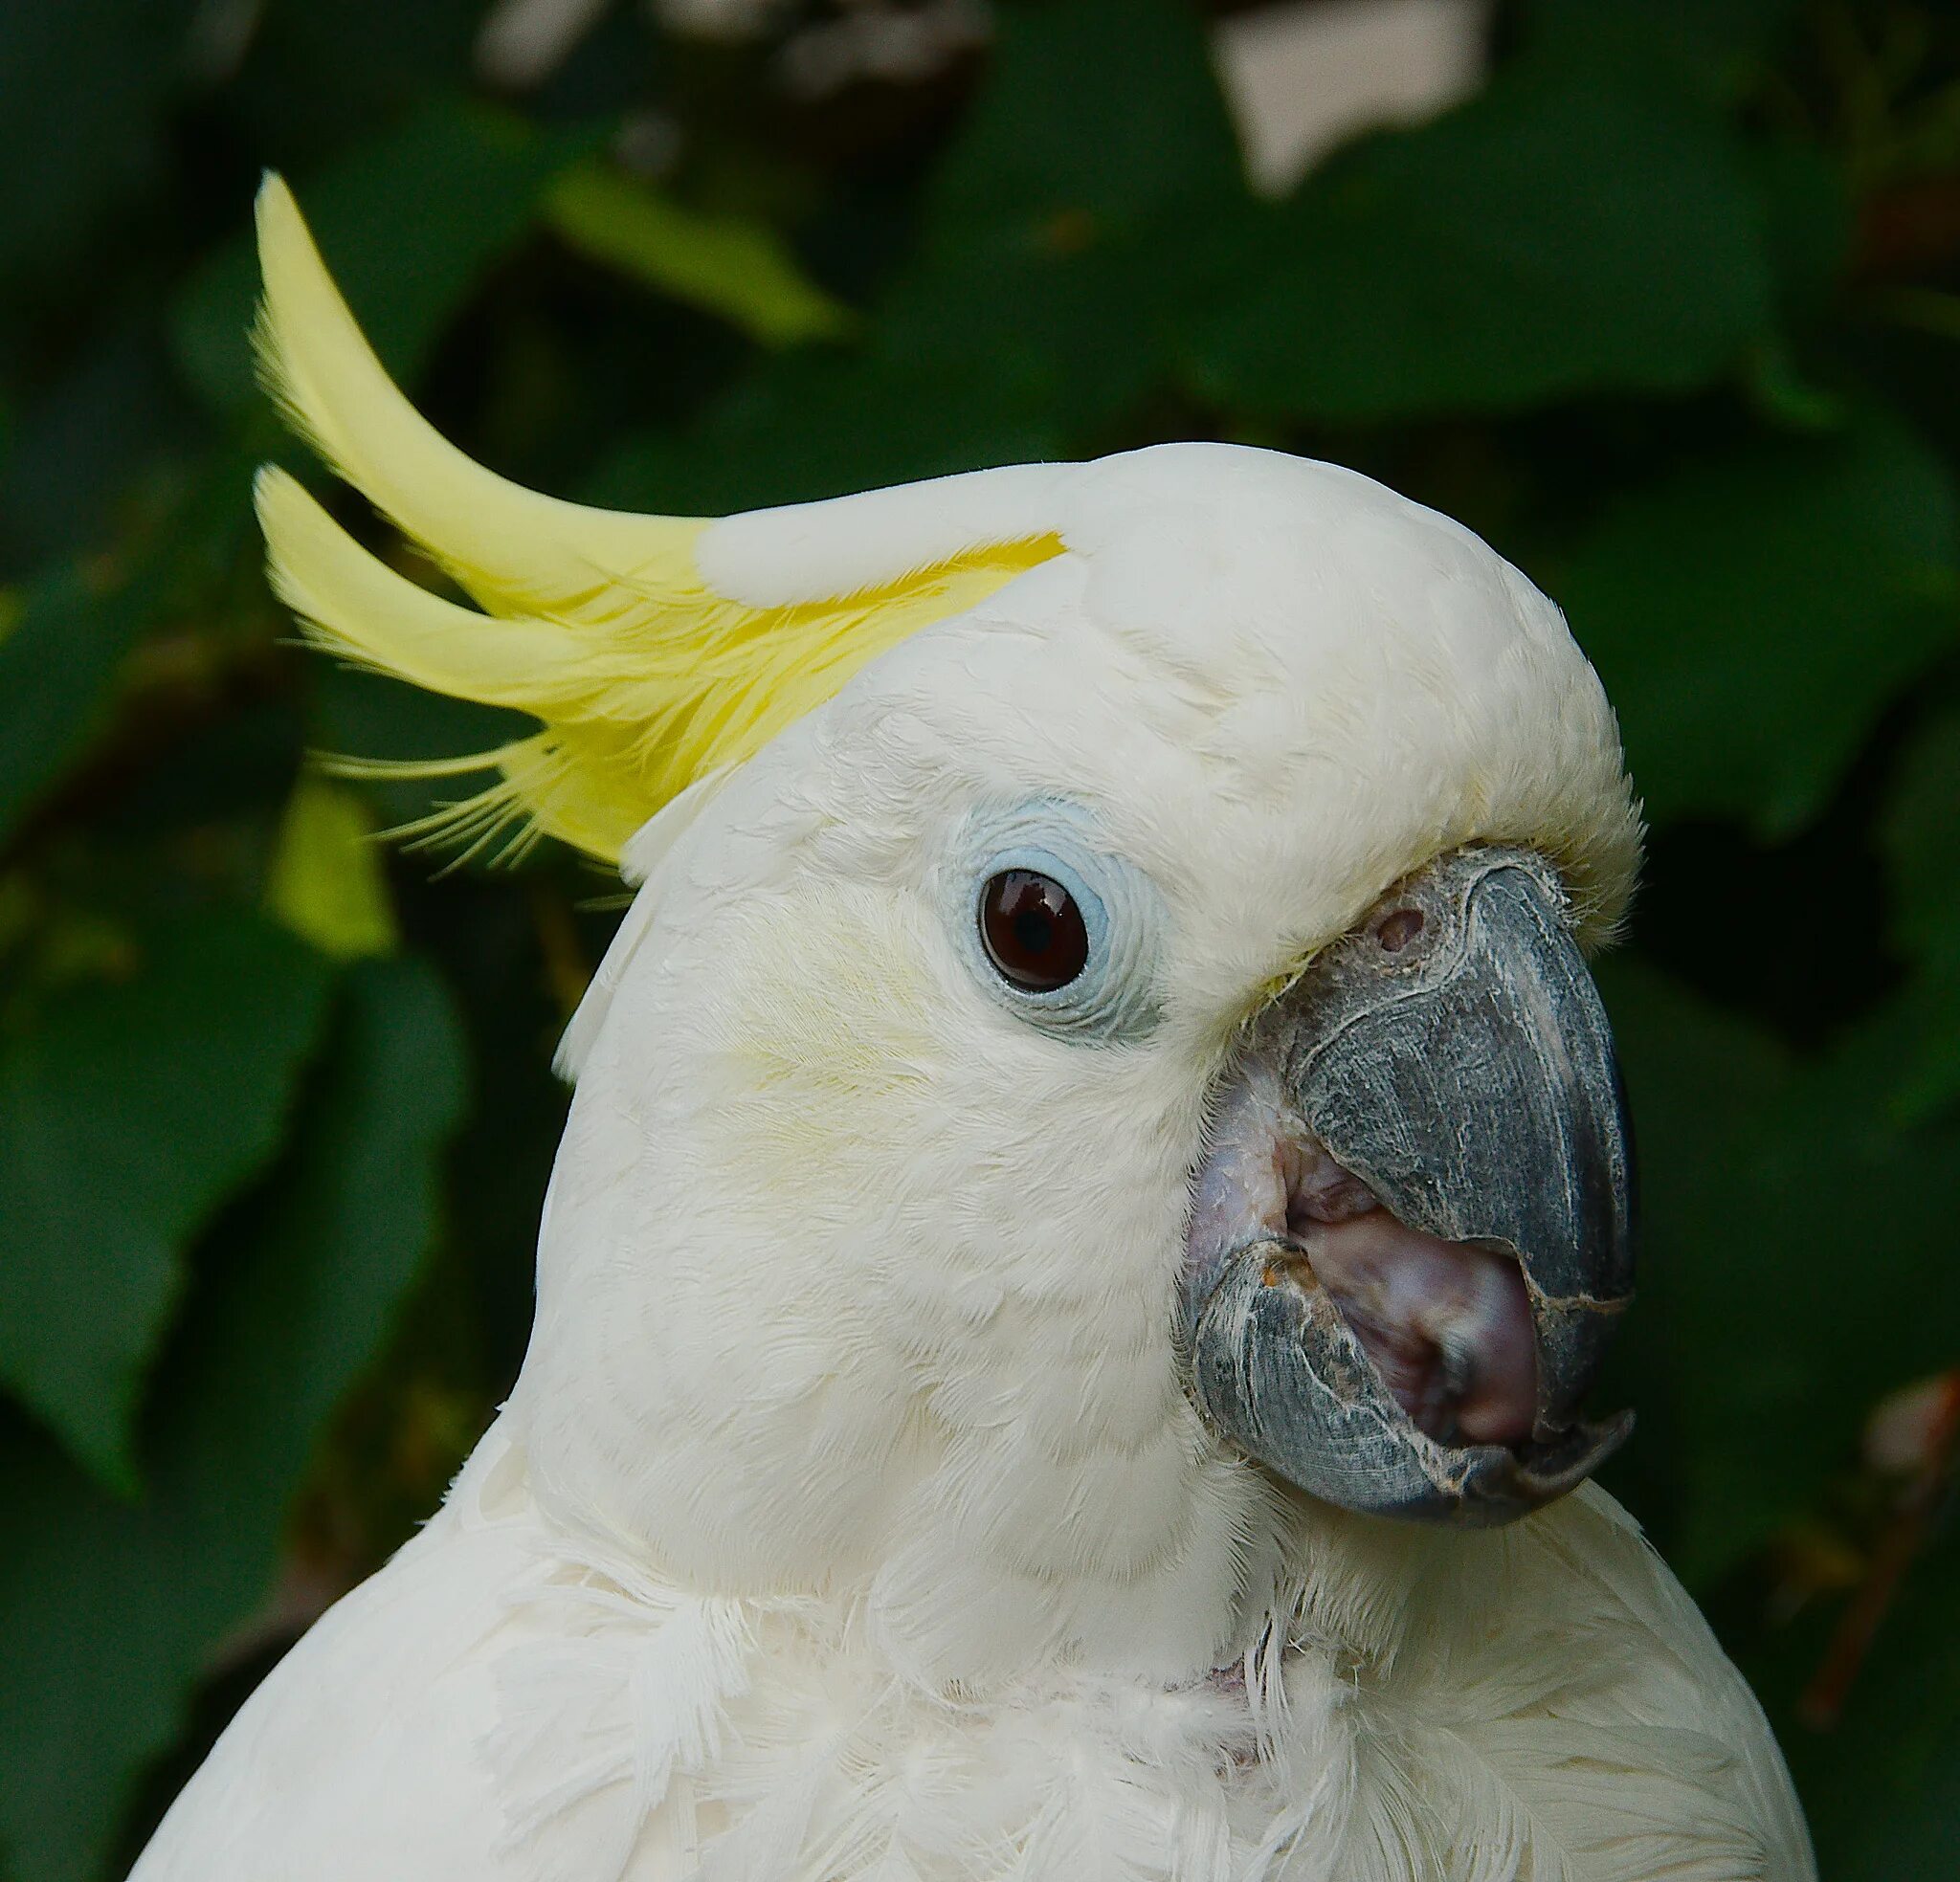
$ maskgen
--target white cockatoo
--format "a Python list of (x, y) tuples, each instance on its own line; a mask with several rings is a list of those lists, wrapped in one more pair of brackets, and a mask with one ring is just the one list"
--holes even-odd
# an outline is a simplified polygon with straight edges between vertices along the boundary
[(260, 199), (264, 362), (278, 397), (335, 469), (431, 554), (479, 606), (446, 600), (374, 559), (279, 472), (258, 487), (275, 584), (324, 648), (442, 692), (530, 711), (541, 731), (479, 762), (501, 780), (447, 817), (466, 836), (542, 829), (618, 864), (637, 893), (563, 1047), (577, 1090), (542, 1218), (535, 1333), (512, 1397), (418, 1538), (322, 1620), (248, 1701), (137, 1864), (139, 1882), (1807, 1882), (1807, 1835), (1766, 1720), (1684, 1593), (1588, 1472), (1624, 1429), (1578, 1415), (1604, 1333), (1629, 1295), (1627, 1149), (1610, 1037), (1583, 960), (1629, 897), (1639, 835), (1610, 706), (1553, 605), (1467, 530), (1350, 472), (1265, 451), (1196, 443), (993, 471), (711, 521), (600, 513), (507, 484), (439, 439), (384, 376), (276, 179)]

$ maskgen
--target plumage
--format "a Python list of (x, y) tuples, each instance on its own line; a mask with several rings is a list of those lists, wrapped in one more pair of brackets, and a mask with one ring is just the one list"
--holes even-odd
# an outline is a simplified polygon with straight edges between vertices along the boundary
[(337, 654), (463, 698), (533, 710), (546, 725), (538, 736), (464, 762), (393, 767), (423, 777), (499, 768), (504, 782), (429, 824), (423, 833), (492, 843), (510, 827), (543, 830), (608, 861), (663, 803), (702, 773), (744, 759), (830, 694), (858, 666), (919, 627), (965, 608), (1058, 548), (1051, 533), (1011, 524), (911, 544), (912, 560), (803, 568), (754, 592), (713, 584), (699, 554), (707, 522), (593, 510), (546, 498), (493, 476), (439, 437), (388, 379), (327, 275), (287, 188), (273, 176), (257, 203), (265, 297), (256, 335), (263, 376), (287, 417), (333, 467), (422, 546), (484, 610), (457, 606), (430, 592), (364, 551), (288, 474), (270, 467), (259, 476), (256, 498), (275, 587), (318, 642)]
[[(709, 523), (608, 517), (514, 490), (434, 438), (381, 377), (276, 185), (262, 213), (274, 379), (330, 461), (434, 554), (487, 612), (447, 603), (372, 561), (288, 481), (261, 490), (276, 580), (332, 647), (434, 686), (536, 712), (555, 768), (539, 782), (508, 755), (515, 808), (620, 862), (638, 892), (564, 1048), (577, 1089), (540, 1229), (538, 1321), (515, 1393), (427, 1529), (320, 1623), (250, 1700), (137, 1867), (138, 1882), (385, 1877), (410, 1882), (1213, 1882), (1267, 1875), (1292, 1882), (1805, 1882), (1803, 1826), (1762, 1713), (1637, 1528), (1593, 1488), (1487, 1534), (1404, 1527), (1315, 1502), (1251, 1464), (1197, 1413), (1170, 1334), (1192, 1170), (1206, 1154), (1210, 1096), (1255, 1012), (1407, 874), (1465, 843), (1524, 844), (1557, 865), (1582, 936), (1603, 939), (1630, 895), (1639, 834), (1609, 706), (1553, 607), (1467, 531), (1350, 473), (1265, 452), (1201, 444), (984, 474)], [(1024, 1013), (987, 978), (970, 921), (975, 874), (1036, 849), (1089, 880), (1109, 932), (1103, 1006)]]

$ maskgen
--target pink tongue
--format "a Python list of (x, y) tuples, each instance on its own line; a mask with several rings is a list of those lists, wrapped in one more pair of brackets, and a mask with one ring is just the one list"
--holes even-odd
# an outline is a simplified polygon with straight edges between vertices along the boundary
[(1421, 1429), (1441, 1442), (1516, 1444), (1531, 1436), (1536, 1391), (1535, 1343), (1528, 1298), (1516, 1261), (1408, 1229), (1380, 1207), (1341, 1222), (1307, 1222), (1299, 1227), (1316, 1275), (1328, 1290), (1391, 1391)]

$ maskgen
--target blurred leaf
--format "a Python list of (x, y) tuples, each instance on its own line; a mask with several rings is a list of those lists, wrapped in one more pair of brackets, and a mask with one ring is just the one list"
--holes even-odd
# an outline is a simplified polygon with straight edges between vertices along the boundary
[[(1179, 306), (1195, 292), (1197, 270), (1171, 244), (1113, 237), (1048, 256), (989, 256), (977, 248), (962, 266), (920, 269), (897, 284), (882, 308), (864, 375), (878, 383), (871, 401), (881, 413), (912, 406), (901, 420), (907, 429), (928, 436), (938, 403), (951, 407), (956, 426), (976, 410), (994, 413), (987, 428), (1042, 429), (1075, 439), (1093, 438), (1173, 374)], [(1013, 321), (1000, 320), (1000, 305), (1013, 306)]]
[(1237, 142), (1195, 10), (1178, 0), (1069, 0), (1069, 5), (1005, 8), (981, 93), (929, 184), (925, 242), (933, 260), (956, 260), (977, 248), (1035, 255), (1060, 253), (1070, 238), (1093, 240), (1109, 232), (1138, 232), (1166, 212), (1236, 194), (1243, 182)]
[(327, 779), (309, 774), (301, 776), (288, 801), (272, 860), (266, 893), (267, 912), (329, 958), (343, 960), (394, 954), (400, 947), (386, 874), (370, 817), (356, 793)]
[(149, 331), (120, 331), (87, 348), (67, 371), (38, 389), (0, 455), (0, 570), (27, 572), (97, 547), (116, 521), (115, 506), (127, 498), (155, 454), (195, 447), (186, 434), (197, 414), (187, 408), (163, 344)]
[(1566, 66), (1638, 64), (1670, 72), (1676, 81), (1725, 96), (1743, 90), (1748, 80), (1760, 76), (1765, 58), (1789, 31), (1801, 0), (1526, 0), (1521, 10), (1526, 39), (1537, 55)]
[(10, 298), (71, 261), (99, 232), (106, 213), (123, 207), (160, 180), (165, 165), (162, 120), (172, 91), (182, 83), (183, 45), (194, 0), (61, 0), (60, 5), (15, 4), (0, 11), (0, 294)]
[(1772, 336), (1752, 350), (1744, 367), (1743, 387), (1754, 410), (1777, 430), (1832, 434), (1843, 431), (1850, 415), (1845, 400), (1833, 390), (1805, 376), (1782, 336)]
[(1639, 1306), (1622, 1335), (1636, 1372), (1669, 1396), (1663, 1426), (1680, 1435), (1670, 1468), (1679, 1507), (1670, 1561), (1690, 1584), (1704, 1589), (1809, 1508), (1854, 1456), (1865, 1413), (1885, 1392), (1952, 1361), (1951, 1317), (1927, 1311), (1950, 1284), (1952, 1243), (1949, 1170), (1960, 1161), (1960, 1137), (1950, 1131), (1896, 1135), (1888, 1116), (1889, 1042), (1879, 1033), (1814, 1062), (1799, 1061), (1764, 1032), (1631, 963), (1609, 963), (1602, 973), (1640, 1140), (1644, 1246)]
[(1882, 826), (1896, 897), (1895, 931), (1900, 943), (1914, 954), (1952, 947), (1960, 934), (1960, 708), (1949, 707), (1929, 717), (1902, 755)]
[(119, 666), (147, 623), (149, 598), (137, 583), (109, 581), (76, 568), (61, 568), (34, 583), (26, 592), (11, 631), (0, 642), (0, 835), (6, 834), (38, 795), (75, 762), (101, 727)]
[(1908, 1038), (1902, 1040), (1901, 1103), (1908, 1117), (1921, 1118), (1960, 1096), (1960, 712), (1949, 708), (1926, 721), (1902, 758), (1882, 826), (1893, 887), (1895, 941), (1916, 963), (1919, 976), (1906, 997), (1911, 1015)]
[(223, 1201), (268, 1161), (279, 1141), (294, 1088), (323, 1014), (329, 975), (320, 957), (258, 919), (230, 911), (181, 922), (149, 937), (140, 967), (128, 982), (70, 991), (0, 1052), (0, 1379), (46, 1420), (92, 1472), (122, 1490), (134, 1485), (131, 1423), (143, 1379), (184, 1284), (181, 1251)]
[(1827, 311), (1851, 256), (1855, 213), (1850, 179), (1840, 159), (1815, 146), (1785, 139), (1748, 144), (1744, 153), (1763, 208), (1768, 249), (1786, 317), (1811, 322)]
[(243, 58), (226, 91), (226, 103), (235, 118), (235, 132), (259, 162), (306, 173), (322, 156), (360, 141), (385, 139), (406, 112), (434, 98), (454, 96), (474, 79), (472, 48), (486, 10), (485, 0), (340, 0), (324, 7), (302, 0), (235, 0), (235, 4), (206, 4), (201, 23), (207, 48), (229, 32), (241, 37)]
[(1737, 139), (1712, 111), (1662, 87), (1602, 72), (1525, 60), (1458, 110), (1416, 129), (1376, 134), (1311, 174), (1295, 197), (1229, 226), (1231, 292), (1195, 336), (1199, 383), (1207, 392), (1253, 412), (1352, 421), (1416, 413), (1518, 410), (1564, 393), (1608, 389), (1684, 391), (1724, 374), (1771, 321), (1771, 282), (1763, 210)]
[(671, 202), (647, 186), (594, 161), (568, 169), (551, 188), (546, 199), (546, 220), (566, 242), (584, 255), (697, 308), (725, 319), (766, 345), (784, 345), (838, 336), (852, 330), (854, 316), (808, 278), (775, 232), (763, 223), (738, 216), (706, 214)]
[(134, 1507), (103, 1495), (26, 1429), (0, 1431), (12, 1521), (0, 1563), (0, 1731), (11, 1750), (0, 1765), (0, 1845), (33, 1882), (86, 1882), (100, 1862), (131, 1781), (177, 1732), (187, 1698), (223, 1640), (269, 1593), (287, 1507), (329, 1412), (375, 1355), (428, 1245), (436, 1216), (436, 1153), (457, 1120), (462, 1099), (457, 1029), (438, 983), (415, 962), (359, 963), (345, 976), (331, 1048), (301, 1109), (290, 1154), (264, 1193), (227, 1222), (220, 1263), (167, 1359), (144, 1501)]
[(10, 631), (0, 638), (0, 840), (7, 837), (34, 802), (62, 780), (105, 724), (125, 656), (161, 614), (201, 601), (207, 588), (226, 579), (237, 544), (250, 531), (250, 460), (221, 450), (193, 469), (143, 538), (121, 544), (117, 554), (47, 572), (28, 588)]
[[(586, 135), (542, 135), (521, 121), (480, 105), (438, 100), (384, 135), (363, 144), (328, 170), (297, 184), (297, 193), (325, 257), (375, 350), (400, 383), (413, 384), (432, 346), (486, 271), (532, 227), (546, 185), (583, 152)], [(198, 271), (175, 305), (172, 321), (177, 357), (192, 385), (215, 407), (233, 411), (248, 405), (256, 387), (249, 336), (259, 284), (250, 220)]]
[(1076, 4), (1007, 11), (978, 98), (926, 189), (920, 255), (881, 306), (873, 340), (887, 361), (957, 394), (962, 382), (1033, 421), (1086, 427), (1103, 424), (1168, 372), (1178, 317), (1211, 283), (1192, 235), (1246, 200), (1239, 148), (1194, 10), (1177, 0), (1076, 0)]
[(1786, 1747), (1803, 1788), (1817, 1845), (1819, 1871), (1833, 1882), (1892, 1882), (1949, 1875), (1960, 1842), (1960, 1538), (1949, 1532), (1943, 1544), (1910, 1568), (1834, 1728), (1824, 1733), (1801, 1728), (1785, 1736)]
[(1169, 356), (1170, 311), (1192, 285), (1175, 254), (1192, 220), (1243, 197), (1237, 148), (1194, 13), (1176, 0), (1078, 0), (1077, 4), (1008, 11), (976, 101), (927, 188), (920, 253), (868, 320), (864, 345), (844, 353), (766, 359), (688, 428), (632, 438), (603, 464), (583, 493), (591, 502), (685, 513), (726, 512), (1066, 453), (1077, 432), (1109, 419), (1159, 376)]
[(1777, 442), (1708, 456), (1611, 505), (1548, 580), (1620, 713), (1633, 772), (1656, 823), (1698, 814), (1734, 817), (1771, 836), (1789, 833), (1815, 816), (1888, 701), (1960, 631), (1960, 546), (1953, 480), (1946, 466), (1888, 415), (1863, 412), (1842, 436)]
[(603, 464), (580, 494), (590, 502), (679, 514), (721, 514), (1006, 463), (1056, 457), (1065, 453), (1064, 434), (1055, 421), (1038, 416), (1040, 400), (1033, 388), (1007, 380), (998, 357), (950, 379), (928, 362), (880, 353), (840, 358), (804, 354), (770, 360), (684, 432), (650, 433), (629, 440)]

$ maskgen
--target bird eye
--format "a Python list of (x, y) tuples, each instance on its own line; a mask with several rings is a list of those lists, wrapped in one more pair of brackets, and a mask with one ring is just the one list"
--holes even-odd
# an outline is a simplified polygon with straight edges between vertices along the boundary
[(1082, 913), (1067, 889), (1053, 877), (1029, 869), (1009, 869), (991, 877), (982, 889), (978, 925), (989, 959), (1006, 981), (1023, 992), (1051, 993), (1079, 978), (1087, 963), (1090, 946)]

